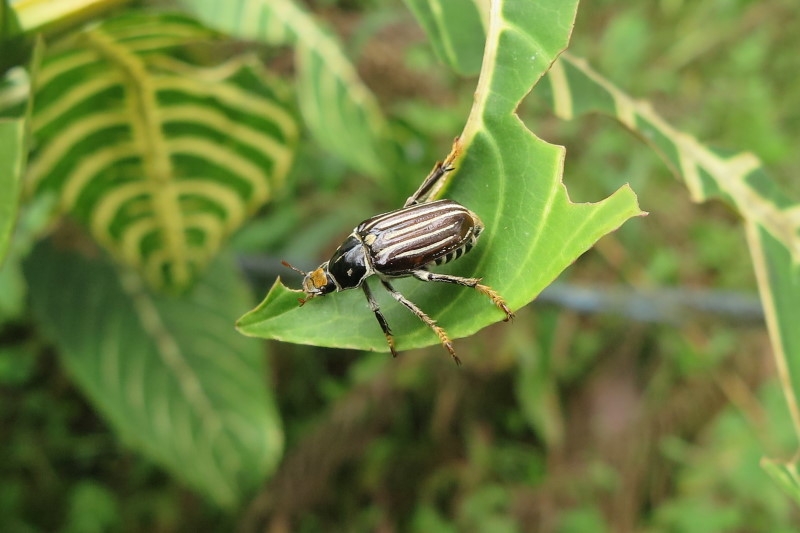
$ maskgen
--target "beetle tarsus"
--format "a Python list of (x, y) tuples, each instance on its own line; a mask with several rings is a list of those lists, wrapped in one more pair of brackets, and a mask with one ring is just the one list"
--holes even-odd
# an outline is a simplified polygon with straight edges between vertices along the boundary
[(506, 314), (504, 321), (507, 322), (514, 319), (514, 314), (510, 309), (504, 300), (497, 292), (487, 285), (480, 284), (481, 278), (468, 278), (444, 274), (433, 273), (423, 269), (412, 271), (411, 275), (422, 281), (441, 282), (450, 283), (473, 288), (485, 295), (501, 310)]
[(460, 359), (456, 354), (451, 342), (448, 340), (447, 342), (443, 342), (443, 344), (445, 348), (450, 354), (457, 366), (461, 366), (463, 364), (462, 363)]
[(482, 284), (476, 284), (474, 288), (489, 297), (496, 306), (507, 315), (503, 322), (508, 322), (514, 319), (515, 315), (510, 309), (502, 297), (490, 287)]

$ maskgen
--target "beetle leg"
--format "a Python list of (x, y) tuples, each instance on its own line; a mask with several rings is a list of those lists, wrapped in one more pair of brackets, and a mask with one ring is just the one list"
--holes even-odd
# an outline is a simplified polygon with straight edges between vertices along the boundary
[(414, 194), (407, 199), (403, 207), (408, 207), (420, 203), (420, 198), (426, 197), (447, 172), (453, 170), (453, 166), (446, 166), (442, 163), (437, 161), (434, 167)]
[(506, 314), (505, 322), (513, 319), (514, 315), (502, 297), (489, 286), (480, 284), (481, 279), (477, 278), (467, 278), (450, 275), (433, 273), (426, 270), (421, 269), (410, 272), (415, 277), (423, 281), (443, 282), (450, 283), (473, 288), (490, 298), (494, 304)]
[(366, 281), (364, 281), (361, 286), (366, 296), (369, 305), (375, 316), (386, 338), (393, 357), (397, 357), (398, 354), (395, 348), (393, 336), (390, 328), (387, 322), (371, 292)]
[(443, 163), (437, 162), (429, 174), (414, 194), (407, 199), (403, 207), (408, 207), (415, 204), (427, 202), (431, 200), (431, 196), (438, 192), (440, 183), (447, 173), (455, 169), (453, 163), (456, 157), (460, 154), (461, 148), (460, 139), (456, 136), (450, 153)]
[(395, 290), (388, 281), (382, 279), (381, 282), (386, 289), (395, 299), (407, 308), (419, 318), (435, 332), (439, 338), (442, 344), (452, 357), (457, 365), (461, 365), (461, 361), (456, 355), (451, 342), (445, 330), (437, 325), (435, 321), (426, 314), (412, 302), (406, 298), (400, 293)]

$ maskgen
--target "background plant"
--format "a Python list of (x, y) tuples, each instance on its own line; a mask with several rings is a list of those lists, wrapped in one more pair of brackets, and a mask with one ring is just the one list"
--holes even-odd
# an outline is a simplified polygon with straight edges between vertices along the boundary
[[(794, 207), (752, 157), (713, 151), (684, 136), (571, 56), (559, 62), (519, 111), (540, 137), (567, 144), (573, 165), (565, 174), (572, 198), (600, 200), (629, 180), (651, 215), (627, 225), (574, 265), (564, 281), (592, 280), (608, 297), (625, 285), (741, 289), (752, 285), (737, 218), (719, 203), (697, 210), (650, 152), (593, 118), (556, 125), (541, 104), (550, 102), (563, 119), (591, 109), (611, 114), (648, 140), (686, 182), (694, 199), (720, 195), (744, 220), (773, 338), (770, 348), (757, 329), (733, 328), (706, 313), (668, 307), (669, 290), (644, 294), (649, 314), (591, 316), (539, 306), (523, 309), (513, 327), (492, 328), (458, 345), (468, 368), (457, 374), (438, 351), (407, 352), (398, 362), (377, 354), (270, 343), (272, 387), (264, 387), (260, 344), (237, 335), (229, 326), (274, 279), (279, 257), (313, 266), (332, 249), (358, 213), (368, 214), (399, 205), (466, 122), (476, 81), (456, 77), (477, 73), (487, 20), (459, 2), (314, 3), (315, 15), (291, 2), (243, 3), (252, 13), (267, 6), (291, 15), (283, 25), (254, 17), (208, 19), (218, 29), (269, 42), (257, 62), (219, 38), (211, 48), (195, 44), (214, 35), (185, 15), (128, 13), (47, 43), (27, 69), (37, 89), (29, 99), (19, 69), (7, 75), (2, 128), (5, 197), (0, 202), (0, 246), (8, 250), (2, 276), (4, 382), (9, 386), (4, 418), (16, 421), (9, 435), (4, 515), (18, 527), (98, 529), (129, 524), (229, 529), (237, 514), (244, 530), (268, 520), (310, 530), (344, 521), (368, 530), (390, 523), (405, 529), (585, 529), (790, 528), (793, 512), (757, 466), (759, 456), (787, 457), (796, 441), (779, 395), (792, 396), (797, 280), (790, 259), (797, 240)], [(665, 5), (624, 9), (613, 1), (580, 12), (571, 55), (585, 56), (632, 94), (651, 95), (657, 109), (686, 120), (680, 128), (728, 147), (750, 146), (769, 164), (784, 166), (797, 113), (784, 45), (793, 38), (783, 23), (788, 3)], [(138, 191), (132, 178), (142, 169), (163, 170), (164, 150), (184, 181), (177, 223), (157, 190)], [(236, 508), (266, 476), (265, 488), (244, 513), (182, 509), (177, 488), (140, 456), (148, 457), (218, 505)], [(448, 193), (468, 199), (482, 168), (469, 155)], [(63, 368), (125, 443), (121, 448), (62, 377)], [(513, 285), (503, 261), (487, 252), (458, 268), (481, 266)], [(71, 20), (42, 24), (18, 3), (19, 27), (63, 31)], [(166, 243), (147, 231), (185, 222), (183, 237)], [(764, 365), (768, 352), (777, 354), (781, 391), (776, 389)], [(493, 320), (453, 317), (460, 336)], [(514, 299), (521, 306), (547, 282), (546, 273)], [(770, 467), (791, 486), (794, 465), (775, 461)], [(408, 319), (408, 345), (431, 344)], [(324, 302), (331, 317), (349, 313), (348, 301)], [(90, 166), (105, 154), (117, 160), (111, 182), (103, 165)], [(287, 454), (280, 456), (283, 436), (273, 403), (278, 402), (286, 428)], [(604, 305), (615, 310), (635, 299), (625, 291)], [(266, 201), (267, 205), (224, 246), (229, 235)], [(29, 113), (32, 127), (30, 160), (23, 145)], [(411, 295), (434, 309), (437, 297), (419, 291)], [(53, 212), (72, 213), (55, 234)], [(250, 290), (239, 279), (241, 265), (258, 287)], [(99, 51), (100, 63), (80, 59), (86, 50)], [(367, 339), (333, 344), (363, 348), (372, 345)], [(360, 313), (378, 340), (382, 340), (369, 313)], [(136, 113), (119, 110), (120, 101), (137, 102)], [(343, 48), (323, 27), (334, 27), (343, 37)], [(186, 12), (202, 15), (202, 4), (188, 3)], [(78, 94), (105, 105), (80, 106)], [(122, 139), (140, 139), (125, 153)], [(295, 313), (294, 323), (318, 317)], [(32, 249), (46, 229), (52, 237)]]

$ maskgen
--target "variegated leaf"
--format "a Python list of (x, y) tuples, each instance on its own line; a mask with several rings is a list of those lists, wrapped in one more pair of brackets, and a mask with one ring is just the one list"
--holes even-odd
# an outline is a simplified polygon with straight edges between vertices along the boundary
[(56, 191), (62, 211), (73, 215), (90, 229), (92, 235), (117, 258), (138, 268), (153, 287), (186, 288), (217, 251), (226, 236), (269, 199), (284, 178), (292, 160), (297, 137), (297, 125), (278, 82), (269, 76), (253, 56), (240, 57), (213, 67), (200, 67), (181, 57), (187, 44), (210, 37), (210, 32), (184, 16), (162, 15), (126, 15), (91, 28), (56, 48), (45, 60), (37, 81), (33, 127), (37, 148), (30, 164), (26, 188), (31, 192)]

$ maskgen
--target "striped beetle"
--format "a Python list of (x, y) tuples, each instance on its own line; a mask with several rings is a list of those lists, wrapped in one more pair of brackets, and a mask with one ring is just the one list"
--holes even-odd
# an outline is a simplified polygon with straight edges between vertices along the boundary
[(413, 276), (422, 281), (445, 282), (473, 288), (485, 295), (506, 315), (505, 322), (515, 317), (500, 295), (488, 286), (480, 284), (481, 278), (469, 278), (431, 272), (427, 269), (433, 265), (440, 265), (458, 258), (472, 249), (484, 228), (483, 224), (476, 214), (452, 200), (426, 201), (427, 197), (440, 186), (445, 175), (454, 169), (452, 163), (459, 151), (458, 138), (453, 150), (444, 163), (438, 162), (419, 188), (405, 203), (403, 208), (372, 217), (360, 223), (337, 249), (330, 259), (311, 272), (306, 273), (283, 261), (284, 265), (304, 275), (302, 286), (306, 298), (297, 299), (301, 306), (314, 297), (354, 288), (361, 287), (374, 314), (386, 338), (393, 357), (397, 355), (391, 330), (365, 280), (375, 274), (392, 297), (407, 308), (435, 332), (443, 345), (457, 364), (461, 363), (445, 330), (416, 305), (394, 289), (389, 279)]

